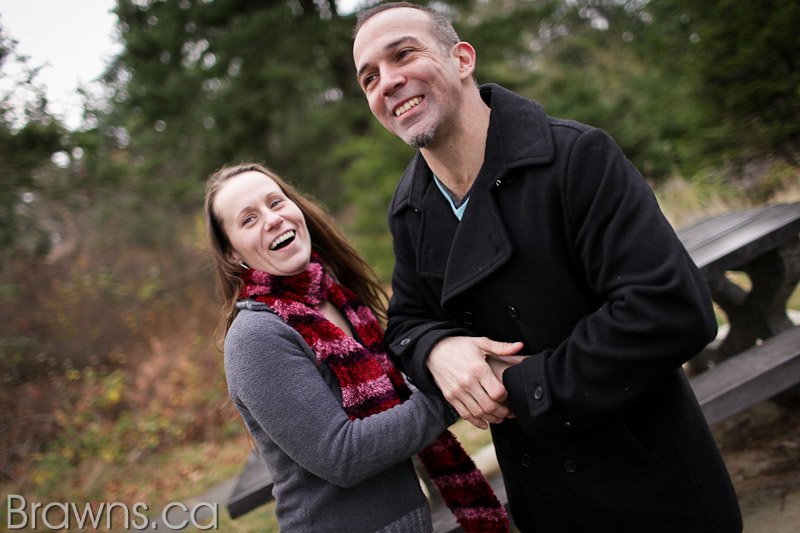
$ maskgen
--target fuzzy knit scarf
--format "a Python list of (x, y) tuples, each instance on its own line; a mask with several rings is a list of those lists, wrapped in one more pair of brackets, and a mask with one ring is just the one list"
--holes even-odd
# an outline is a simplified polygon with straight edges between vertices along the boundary
[[(240, 295), (266, 304), (300, 334), (321, 361), (325, 362), (333, 371), (341, 385), (344, 410), (351, 419), (360, 419), (386, 410), (406, 400), (411, 393), (400, 374), (391, 363), (382, 344), (382, 330), (371, 310), (351, 291), (335, 282), (324, 270), (319, 258), (314, 255), (307, 271), (294, 276), (281, 277), (254, 270), (245, 270), (243, 277), (245, 284)], [(452, 433), (446, 431), (418, 455), (432, 481), (465, 532), (508, 532), (509, 522), (505, 509), (498, 501), (490, 485)], [(314, 307), (327, 299), (346, 316), (361, 343), (352, 338), (331, 322)]]

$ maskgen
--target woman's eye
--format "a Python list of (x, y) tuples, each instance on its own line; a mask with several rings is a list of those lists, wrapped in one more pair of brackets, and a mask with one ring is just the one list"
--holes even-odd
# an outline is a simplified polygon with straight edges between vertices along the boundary
[(243, 219), (242, 224), (245, 225), (249, 224), (250, 222), (254, 220), (255, 217), (251, 215), (252, 216), (248, 216)]
[(277, 200), (273, 200), (270, 204), (270, 208), (273, 209), (282, 203), (283, 200), (281, 199), (275, 199)]

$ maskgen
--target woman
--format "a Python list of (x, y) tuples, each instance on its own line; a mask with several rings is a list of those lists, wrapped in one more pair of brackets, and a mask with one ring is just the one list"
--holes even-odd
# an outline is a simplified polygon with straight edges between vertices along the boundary
[(416, 453), (465, 531), (506, 531), (508, 519), (482, 475), (446, 428), (455, 418), (444, 400), (409, 390), (388, 359), (382, 345), (382, 331), (374, 315), (384, 316), (383, 292), (373, 272), (335, 228), (323, 210), (261, 165), (248, 164), (225, 168), (209, 177), (205, 205), (206, 231), (224, 297), (225, 337), (225, 365), (230, 395), (271, 470), (275, 484), (276, 516), (282, 531), (368, 531), (417, 532), (431, 530), (430, 512), (410, 459)]

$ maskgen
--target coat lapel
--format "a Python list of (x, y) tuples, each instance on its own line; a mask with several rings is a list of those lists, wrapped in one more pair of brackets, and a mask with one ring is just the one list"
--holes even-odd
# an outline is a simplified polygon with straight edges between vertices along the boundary
[(473, 188), (470, 195), (470, 200), (461, 222), (457, 226), (448, 258), (442, 295), (443, 304), (458, 294), (468, 289), (495, 271), (511, 258), (512, 246), (503, 221), (497, 209), (496, 203), (489, 188)]
[[(417, 269), (419, 273), (427, 277), (436, 279), (440, 282), (445, 278), (452, 242), (458, 229), (459, 223), (446, 200), (433, 182), (433, 177), (428, 170), (427, 185), (421, 203), (422, 222), (416, 248), (417, 254)], [(416, 182), (422, 182), (418, 178)]]
[[(470, 200), (460, 223), (456, 218), (447, 202), (434, 183), (430, 170), (419, 151), (397, 189), (402, 200), (395, 206), (394, 214), (407, 205), (421, 212), (422, 218), (417, 244), (417, 268), (420, 275), (442, 283), (442, 304), (476, 284), (494, 272), (510, 259), (513, 251), (510, 239), (494, 196), (502, 192), (502, 185), (507, 173), (518, 167), (549, 162), (555, 156), (546, 116), (540, 106), (493, 84), (482, 87), (482, 94), (492, 108), (492, 113), (483, 166), (470, 192)], [(506, 130), (501, 131), (500, 123)]]

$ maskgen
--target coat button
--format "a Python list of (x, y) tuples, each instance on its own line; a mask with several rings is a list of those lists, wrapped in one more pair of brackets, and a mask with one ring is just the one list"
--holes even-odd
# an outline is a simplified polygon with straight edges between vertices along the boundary
[(573, 460), (568, 459), (563, 462), (563, 466), (564, 470), (570, 473), (574, 473), (577, 472), (578, 468), (578, 464)]
[(566, 421), (561, 424), (564, 429), (571, 429), (574, 427), (573, 423), (569, 421)]
[(509, 305), (507, 308), (508, 315), (512, 318), (516, 319), (519, 318), (519, 313), (517, 309), (513, 306)]
[(401, 346), (405, 346), (409, 344), (410, 340), (410, 338), (405, 338), (401, 340), (400, 343)]
[(520, 461), (523, 467), (530, 467), (533, 463), (533, 458), (528, 454), (522, 454)]
[(502, 184), (502, 180), (498, 179), (497, 178), (496, 182), (495, 182), (497, 187), (500, 187)]
[(462, 319), (465, 325), (470, 325), (474, 324), (474, 320), (475, 320), (473, 313), (466, 311), (463, 315)]
[(534, 398), (537, 400), (541, 400), (543, 396), (543, 390), (541, 386), (537, 386), (534, 391)]

